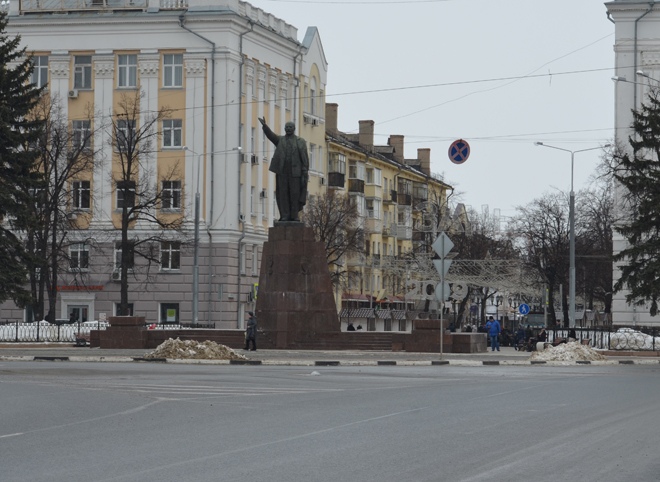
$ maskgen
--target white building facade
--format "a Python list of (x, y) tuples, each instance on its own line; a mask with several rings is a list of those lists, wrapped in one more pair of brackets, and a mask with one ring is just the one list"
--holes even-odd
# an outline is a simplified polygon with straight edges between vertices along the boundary
[[(296, 28), (260, 9), (239, 0), (13, 0), (9, 5), (8, 35), (21, 34), (22, 44), (35, 56), (36, 81), (47, 83), (48, 95), (59, 100), (72, 126), (86, 112), (94, 112), (94, 124), (102, 124), (104, 116), (111, 116), (122, 94), (141, 91), (141, 116), (167, 107), (173, 113), (160, 127), (159, 150), (151, 160), (156, 174), (163, 166), (176, 161), (182, 166), (180, 180), (168, 185), (178, 201), (167, 208), (183, 216), (190, 234), (193, 230), (195, 192), (200, 192), (198, 322), (228, 329), (243, 327), (246, 312), (254, 306), (254, 288), (258, 281), (261, 247), (277, 215), (274, 175), (267, 170), (274, 148), (264, 136), (258, 118), (263, 117), (275, 132), (283, 132), (285, 122), (294, 120), (311, 153), (310, 194), (326, 174), (324, 116), (327, 64), (317, 29), (310, 27), (301, 42)], [(146, 317), (149, 322), (191, 322), (193, 307), (193, 246), (185, 243), (180, 246), (161, 246), (163, 263), (148, 284), (145, 279), (132, 281), (129, 297), (133, 314)], [(74, 284), (66, 269), (60, 273), (57, 318), (68, 318), (72, 311), (81, 319), (92, 320), (116, 314), (120, 287), (116, 280), (116, 254), (110, 246), (96, 252), (87, 247), (83, 284)], [(94, 230), (106, 232), (115, 230), (118, 201), (110, 177), (113, 147), (101, 130), (94, 137), (95, 150), (101, 145), (90, 186), (89, 221), (82, 238), (94, 237)], [(24, 320), (25, 312), (5, 302), (1, 318)], [(149, 225), (135, 224), (133, 236), (148, 236)]]
[[(616, 0), (606, 3), (608, 17), (615, 23), (615, 73), (617, 80), (615, 84), (615, 136), (617, 144), (629, 148), (628, 139), (632, 133), (631, 126), (633, 120), (631, 109), (638, 110), (646, 99), (650, 86), (659, 86), (660, 80), (660, 2), (632, 0)], [(628, 304), (625, 299), (626, 291), (614, 294), (612, 305), (612, 320), (615, 325), (632, 325), (647, 326), (660, 325), (660, 317), (650, 317), (648, 304)], [(626, 245), (626, 241), (615, 231), (613, 235), (613, 251), (618, 254)], [(615, 193), (615, 204), (620, 215), (622, 212), (622, 194), (619, 188)], [(615, 265), (613, 275), (615, 283), (621, 276), (619, 270)], [(649, 77), (638, 75), (640, 70)]]

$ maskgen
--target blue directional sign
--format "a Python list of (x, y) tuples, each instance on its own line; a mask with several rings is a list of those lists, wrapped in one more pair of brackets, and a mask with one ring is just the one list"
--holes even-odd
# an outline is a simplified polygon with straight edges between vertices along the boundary
[(519, 305), (518, 310), (521, 315), (526, 315), (530, 312), (530, 308), (528, 304), (527, 304), (524, 303)]
[(452, 162), (456, 164), (461, 164), (465, 162), (468, 158), (470, 154), (470, 147), (468, 143), (464, 139), (460, 139), (455, 141), (450, 145), (448, 152), (449, 158)]

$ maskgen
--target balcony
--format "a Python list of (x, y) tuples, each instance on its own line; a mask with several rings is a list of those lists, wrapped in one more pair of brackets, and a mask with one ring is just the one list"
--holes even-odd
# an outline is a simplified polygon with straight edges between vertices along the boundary
[(160, 9), (183, 9), (187, 8), (187, 0), (162, 0), (158, 1), (150, 0), (21, 0), (20, 5), (20, 9), (21, 13), (71, 12), (72, 11), (100, 11), (109, 10), (113, 11), (126, 10), (146, 10), (150, 3), (154, 3), (158, 5)]
[(364, 190), (365, 184), (364, 180), (358, 179), (350, 179), (348, 180), (349, 192), (354, 193), (360, 193), (364, 194)]
[(410, 194), (400, 193), (400, 191), (397, 195), (397, 203), (400, 205), (405, 205), (410, 206), (412, 203), (412, 197)]
[(383, 221), (380, 219), (368, 217), (365, 224), (365, 229), (367, 233), (381, 233), (383, 228)]
[(411, 240), (413, 231), (411, 226), (403, 224), (398, 224), (397, 227), (397, 235), (399, 240)]
[(343, 188), (345, 184), (345, 174), (337, 172), (329, 172), (328, 175), (328, 186), (331, 187), (338, 187)]
[(391, 224), (389, 225), (385, 225), (383, 226), (382, 235), (384, 237), (396, 237), (397, 233), (397, 225), (395, 224)]

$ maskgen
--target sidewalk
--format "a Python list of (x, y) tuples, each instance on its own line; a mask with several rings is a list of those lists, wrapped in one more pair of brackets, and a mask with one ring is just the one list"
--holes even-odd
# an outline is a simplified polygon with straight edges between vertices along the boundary
[[(340, 351), (262, 350), (256, 352), (236, 351), (249, 359), (245, 361), (211, 360), (183, 360), (161, 359), (153, 361), (170, 363), (207, 364), (308, 366), (334, 365), (353, 366), (401, 365), (450, 365), (473, 366), (496, 365), (527, 365), (536, 364), (561, 365), (592, 364), (596, 365), (611, 364), (660, 364), (660, 360), (655, 358), (628, 356), (619, 357), (609, 356), (606, 361), (548, 362), (530, 361), (530, 352), (520, 352), (511, 347), (502, 347), (501, 351), (470, 354), (453, 354), (393, 352), (373, 351)], [(28, 361), (41, 360), (45, 361), (98, 362), (146, 362), (144, 356), (151, 350), (133, 349), (106, 349), (83, 347), (75, 347), (69, 344), (0, 344), (0, 361)]]

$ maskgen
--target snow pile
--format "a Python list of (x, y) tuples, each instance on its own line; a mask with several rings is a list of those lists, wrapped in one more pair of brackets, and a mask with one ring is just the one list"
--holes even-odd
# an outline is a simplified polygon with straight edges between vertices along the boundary
[(247, 358), (228, 347), (211, 341), (206, 341), (202, 342), (191, 340), (183, 340), (170, 338), (157, 347), (154, 351), (145, 354), (145, 358), (193, 359), (220, 360), (246, 360)]
[(611, 335), (610, 340), (610, 348), (614, 350), (656, 350), (660, 349), (660, 337), (654, 337), (632, 329), (626, 328), (621, 328)]
[(552, 346), (542, 351), (538, 351), (533, 353), (530, 358), (531, 360), (546, 361), (590, 361), (605, 360), (606, 358), (588, 345), (582, 345), (577, 342), (570, 342), (553, 347)]

